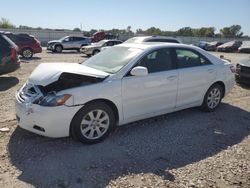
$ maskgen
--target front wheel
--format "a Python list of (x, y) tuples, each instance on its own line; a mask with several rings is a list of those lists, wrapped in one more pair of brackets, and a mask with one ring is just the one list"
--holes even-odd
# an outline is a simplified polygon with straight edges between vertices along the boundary
[(92, 55), (95, 55), (99, 53), (101, 51), (97, 50), (94, 50)]
[(211, 112), (215, 110), (220, 104), (222, 99), (223, 93), (222, 87), (220, 85), (216, 84), (212, 86), (208, 89), (208, 90), (204, 98), (202, 106), (202, 110), (209, 112)]
[(55, 48), (55, 52), (57, 53), (61, 53), (63, 49), (64, 48), (60, 45), (56, 45)]
[(110, 133), (115, 127), (115, 118), (113, 110), (106, 104), (102, 102), (98, 102), (96, 103), (92, 103), (87, 105), (80, 110), (75, 116), (72, 122), (71, 127), (71, 133), (73, 137), (74, 137), (83, 143), (90, 144), (98, 143), (108, 136)]

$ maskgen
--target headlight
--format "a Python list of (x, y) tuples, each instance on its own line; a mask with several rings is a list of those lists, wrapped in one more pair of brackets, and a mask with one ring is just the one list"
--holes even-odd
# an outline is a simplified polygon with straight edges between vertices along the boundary
[(71, 96), (70, 94), (58, 95), (58, 96), (54, 94), (49, 94), (43, 98), (39, 103), (39, 105), (44, 106), (60, 106), (65, 104), (66, 102)]

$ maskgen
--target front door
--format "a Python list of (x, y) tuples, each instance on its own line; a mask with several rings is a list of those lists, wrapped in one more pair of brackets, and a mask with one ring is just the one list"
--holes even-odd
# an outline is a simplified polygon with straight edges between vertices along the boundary
[(132, 76), (128, 73), (122, 80), (122, 91), (123, 113), (125, 119), (131, 119), (149, 114), (160, 112), (165, 110), (170, 109), (175, 107), (177, 91), (178, 72), (175, 68), (172, 62), (172, 53), (170, 49), (163, 48), (158, 50), (153, 51), (143, 57), (135, 66), (143, 66), (147, 68), (149, 73), (147, 76)]

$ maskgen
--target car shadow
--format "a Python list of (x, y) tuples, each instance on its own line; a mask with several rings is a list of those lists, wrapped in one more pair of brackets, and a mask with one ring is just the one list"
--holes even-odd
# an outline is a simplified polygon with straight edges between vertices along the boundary
[(92, 145), (84, 145), (69, 138), (55, 139), (45, 138), (28, 132), (19, 128), (15, 130), (10, 138), (8, 146), (9, 156), (13, 165), (23, 173), (17, 178), (36, 187), (105, 187), (110, 181), (122, 176), (132, 173), (152, 173), (173, 182), (175, 178), (169, 171), (170, 169), (177, 168), (199, 161), (212, 156), (240, 142), (249, 135), (250, 129), (250, 113), (237, 107), (223, 103), (217, 111), (212, 113), (205, 113), (195, 109), (190, 109), (144, 120), (119, 127), (109, 138), (98, 144)]
[(61, 53), (55, 52), (47, 51), (48, 54), (58, 54), (56, 55), (61, 54), (81, 54), (81, 52), (73, 51), (65, 51), (59, 52)]
[(39, 57), (33, 57), (28, 59), (26, 58), (20, 57), (21, 62), (24, 63), (28, 63), (34, 60), (40, 60), (43, 58)]
[(0, 76), (0, 91), (5, 91), (18, 84), (19, 83), (19, 79), (15, 77), (11, 76)]

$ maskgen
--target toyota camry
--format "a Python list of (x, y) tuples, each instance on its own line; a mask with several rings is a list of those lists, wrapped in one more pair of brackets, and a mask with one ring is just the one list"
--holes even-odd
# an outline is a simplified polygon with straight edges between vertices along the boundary
[(235, 69), (233, 65), (225, 60), (220, 59), (201, 49), (190, 45), (167, 43), (145, 43), (139, 44), (125, 43), (108, 49), (89, 59), (82, 63), (41, 63), (32, 73), (25, 84), (16, 93), (16, 113), (18, 125), (27, 130), (40, 135), (51, 137), (63, 137), (72, 136), (76, 138), (81, 142), (90, 144), (99, 142), (109, 135), (116, 127), (131, 122), (188, 108), (195, 107), (201, 107), (202, 110), (210, 112), (214, 111), (220, 105), (222, 98), (234, 87), (234, 75)]

